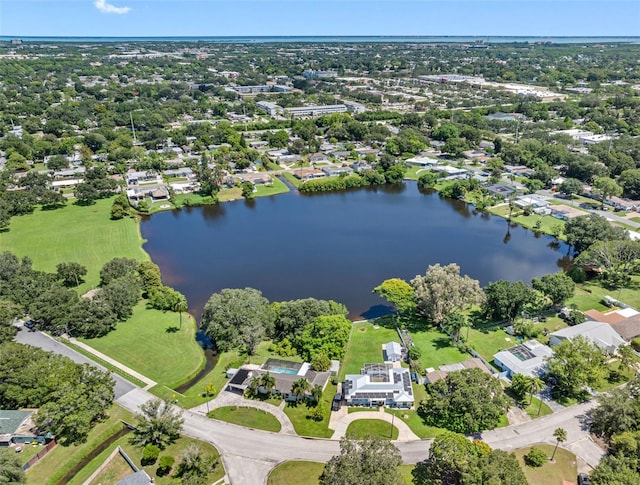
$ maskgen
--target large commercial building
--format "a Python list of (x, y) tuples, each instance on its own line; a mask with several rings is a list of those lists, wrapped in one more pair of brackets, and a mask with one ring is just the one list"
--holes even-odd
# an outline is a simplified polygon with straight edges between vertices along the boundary
[(315, 116), (320, 116), (335, 113), (342, 113), (348, 111), (346, 104), (339, 104), (337, 105), (310, 106), (287, 108), (284, 110), (286, 114), (294, 117)]

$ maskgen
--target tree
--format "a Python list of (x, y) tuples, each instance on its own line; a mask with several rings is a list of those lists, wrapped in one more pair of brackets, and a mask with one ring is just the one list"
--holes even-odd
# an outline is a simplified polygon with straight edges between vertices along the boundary
[(179, 411), (174, 408), (169, 402), (157, 398), (146, 402), (140, 406), (141, 413), (136, 416), (136, 427), (132, 443), (144, 446), (150, 444), (157, 446), (162, 449), (174, 442), (179, 436), (184, 420)]
[(317, 384), (312, 387), (311, 392), (311, 396), (313, 400), (317, 405), (321, 400), (323, 391), (322, 386), (321, 386)]
[(621, 456), (604, 456), (591, 474), (591, 479), (590, 483), (594, 485), (628, 485), (634, 483), (640, 483), (640, 473), (637, 469), (634, 459)]
[(460, 371), (449, 373), (446, 378), (427, 386), (427, 396), (420, 404), (418, 412), (426, 424), (448, 429), (455, 432), (464, 433), (472, 433), (495, 428), (499, 423), (500, 419), (507, 411), (509, 402), (498, 379), (477, 369), (465, 369)]
[(460, 276), (460, 267), (454, 263), (443, 267), (439, 264), (428, 266), (425, 276), (417, 276), (410, 282), (414, 288), (416, 296), (418, 313), (436, 324), (443, 322), (447, 315), (456, 310), (460, 310), (469, 305), (482, 303), (484, 296), (478, 281), (466, 276)]
[(56, 266), (56, 272), (58, 279), (62, 280), (64, 286), (71, 287), (79, 286), (79, 284), (83, 282), (83, 278), (87, 273), (87, 268), (78, 263), (72, 262), (60, 263)]
[(306, 378), (302, 378), (295, 381), (292, 385), (291, 393), (296, 397), (296, 401), (301, 401), (304, 397), (307, 392), (311, 390), (311, 386)]
[(470, 472), (466, 473), (463, 478), (463, 482), (468, 484), (523, 485), (529, 485), (527, 479), (515, 455), (501, 450), (493, 450), (486, 454), (481, 454), (478, 458), (477, 462)]
[(584, 189), (584, 184), (580, 180), (573, 178), (568, 178), (560, 185), (559, 190), (560, 192), (572, 198), (573, 195), (580, 194)]
[(132, 316), (134, 307), (138, 302), (140, 298), (140, 292), (139, 281), (134, 273), (129, 275), (112, 280), (106, 285), (100, 289), (100, 294), (108, 303), (112, 312), (119, 320), (124, 321)]
[(326, 464), (319, 481), (320, 485), (350, 485), (364, 483), (371, 485), (403, 485), (403, 480), (397, 469), (402, 462), (399, 452), (390, 441), (377, 437), (368, 437), (360, 441), (349, 439), (345, 437), (340, 440), (340, 454), (331, 458)]
[(599, 405), (589, 412), (591, 432), (597, 435), (609, 439), (613, 436), (626, 432), (640, 430), (640, 377), (636, 376), (624, 387), (615, 388), (606, 394), (599, 394), (596, 398)]
[(597, 241), (628, 240), (629, 238), (627, 231), (620, 227), (610, 225), (608, 221), (603, 217), (596, 214), (575, 217), (566, 222), (564, 231), (567, 239), (568, 244), (572, 245), (577, 252), (582, 252)]
[(345, 306), (334, 301), (328, 300), (320, 300), (312, 298), (301, 299), (282, 302), (277, 302), (272, 304), (272, 309), (275, 314), (275, 327), (273, 333), (274, 337), (278, 339), (297, 336), (307, 324), (311, 323), (317, 316), (342, 315), (346, 316), (348, 312)]
[(619, 361), (619, 370), (630, 369), (640, 360), (636, 354), (633, 349), (630, 345), (621, 345), (617, 350)]
[(447, 316), (442, 324), (445, 330), (451, 337), (454, 343), (458, 343), (460, 339), (460, 331), (466, 326), (468, 326), (468, 322), (467, 317), (463, 314), (457, 311), (454, 311)]
[(404, 177), (405, 170), (403, 166), (399, 164), (395, 164), (390, 167), (384, 171), (384, 175), (385, 179), (388, 184), (397, 184), (402, 182)]
[(260, 387), (265, 389), (266, 393), (267, 394), (271, 394), (272, 389), (276, 386), (276, 381), (274, 377), (268, 372), (265, 373), (260, 376)]
[(182, 294), (178, 294), (179, 296), (173, 301), (172, 306), (172, 311), (179, 313), (180, 327), (181, 329), (182, 319), (182, 313), (188, 310), (187, 300)]
[(242, 192), (242, 196), (247, 199), (252, 198), (253, 198), (254, 186), (254, 184), (250, 181), (244, 181), (241, 185)]
[(531, 467), (540, 467), (547, 462), (548, 458), (545, 452), (539, 448), (534, 446), (530, 450), (524, 457), (524, 460), (527, 465)]
[(543, 276), (539, 279), (535, 278), (532, 281), (533, 288), (539, 291), (549, 299), (553, 305), (558, 306), (562, 305), (566, 300), (573, 296), (575, 288), (575, 284), (573, 280), (563, 272), (559, 272), (557, 273)]
[(624, 170), (620, 175), (618, 182), (622, 188), (625, 196), (636, 200), (640, 198), (640, 169), (633, 168), (635, 169)]
[(112, 280), (137, 273), (139, 264), (136, 260), (128, 258), (115, 258), (104, 264), (100, 272), (101, 285), (108, 285)]
[(331, 315), (329, 316), (320, 316), (316, 318), (309, 324), (304, 327), (300, 335), (296, 340), (295, 344), (299, 354), (307, 361), (311, 360), (313, 356), (319, 353), (323, 353), (330, 359), (334, 359), (341, 360), (345, 353), (351, 329), (351, 322), (342, 315)]
[(455, 485), (462, 484), (463, 477), (469, 473), (477, 461), (479, 453), (478, 448), (462, 434), (450, 432), (443, 432), (436, 437), (429, 448), (429, 453), (427, 461), (418, 464), (412, 473), (414, 477), (414, 485)]
[(267, 299), (263, 297), (260, 291), (250, 288), (243, 289), (224, 289), (219, 293), (212, 294), (205, 306), (201, 321), (201, 326), (206, 335), (213, 340), (220, 351), (225, 351), (235, 347), (244, 347), (249, 355), (253, 355), (257, 346), (264, 338), (267, 332), (272, 326), (274, 316)]
[(558, 428), (554, 430), (553, 435), (556, 439), (556, 444), (554, 448), (554, 450), (550, 459), (553, 463), (557, 449), (560, 443), (565, 442), (567, 439), (567, 431), (562, 428)]
[(373, 293), (376, 293), (393, 305), (395, 311), (399, 313), (412, 312), (416, 307), (415, 293), (412, 286), (404, 280), (397, 278), (393, 278), (384, 281), (379, 285), (373, 289)]
[(0, 484), (5, 485), (14, 485), (21, 484), (26, 482), (26, 477), (22, 468), (22, 461), (12, 448), (2, 448), (0, 451)]
[(564, 340), (554, 347), (554, 354), (547, 359), (548, 374), (552, 381), (556, 395), (568, 397), (580, 397), (584, 391), (584, 386), (593, 386), (603, 377), (606, 370), (606, 358), (603, 351), (596, 345), (582, 336), (578, 336), (573, 339)]
[(176, 469), (176, 476), (181, 479), (183, 483), (189, 484), (194, 483), (206, 483), (206, 479), (208, 475), (217, 465), (217, 460), (209, 455), (205, 454), (201, 448), (195, 444), (189, 444), (181, 454)]
[(323, 353), (318, 353), (313, 355), (311, 360), (311, 364), (314, 371), (321, 372), (325, 372), (329, 370), (331, 366), (331, 362), (329, 358)]
[(418, 178), (418, 187), (421, 189), (430, 189), (434, 188), (437, 182), (438, 178), (436, 174), (432, 172), (425, 172), (420, 174)]
[(508, 320), (511, 322), (523, 311), (526, 305), (535, 300), (535, 291), (531, 288), (520, 281), (512, 283), (505, 280), (501, 280), (487, 284), (484, 291), (486, 299), (483, 308), (484, 312), (487, 317), (497, 321), (504, 320)]
[(594, 193), (598, 195), (601, 201), (601, 206), (604, 210), (604, 204), (607, 199), (612, 196), (618, 196), (622, 195), (623, 189), (612, 179), (608, 177), (597, 177), (593, 182), (592, 186)]
[(630, 276), (637, 268), (637, 261), (640, 257), (640, 242), (628, 240), (597, 241), (592, 244), (576, 258), (575, 264), (584, 268), (597, 268), (603, 271), (602, 278), (609, 287), (616, 288), (627, 285), (630, 280)]
[(525, 402), (525, 398), (530, 391), (532, 387), (532, 377), (517, 373), (512, 376), (510, 389), (514, 396), (517, 402), (521, 404)]

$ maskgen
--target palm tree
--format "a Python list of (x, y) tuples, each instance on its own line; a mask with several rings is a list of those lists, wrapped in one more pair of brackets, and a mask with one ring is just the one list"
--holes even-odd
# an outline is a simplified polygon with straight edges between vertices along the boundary
[(181, 329), (182, 319), (182, 313), (187, 311), (188, 307), (186, 299), (183, 295), (179, 295), (175, 300), (172, 305), (172, 311), (177, 312), (179, 313), (180, 321), (180, 327)]
[(253, 376), (250, 381), (248, 387), (248, 388), (253, 396), (257, 396), (259, 388), (261, 385), (261, 377), (259, 376)]
[(305, 393), (311, 389), (310, 383), (308, 382), (306, 378), (301, 378), (293, 383), (292, 388), (292, 392), (296, 397), (296, 401), (301, 401), (304, 397)]
[(454, 311), (445, 318), (443, 325), (445, 329), (451, 336), (454, 342), (454, 343), (458, 343), (460, 336), (460, 332), (463, 327), (467, 326), (467, 320), (466, 316), (456, 311)]
[(268, 373), (270, 372), (265, 372), (260, 379), (260, 384), (267, 392), (267, 394), (270, 394), (276, 383), (275, 378)]
[(536, 376), (532, 376), (529, 380), (530, 386), (530, 400), (529, 404), (533, 404), (532, 403), (533, 394), (538, 393), (539, 393), (544, 386), (545, 385), (544, 381), (540, 378)]
[(323, 390), (322, 391), (322, 386), (318, 385), (316, 385), (312, 387), (311, 393), (313, 400), (317, 403), (319, 403), (321, 398), (322, 398), (322, 394)]
[(553, 435), (556, 439), (556, 445), (554, 449), (554, 451), (550, 460), (554, 461), (555, 454), (557, 450), (558, 446), (561, 442), (565, 442), (567, 439), (567, 433), (565, 429), (561, 428), (557, 428), (554, 432)]

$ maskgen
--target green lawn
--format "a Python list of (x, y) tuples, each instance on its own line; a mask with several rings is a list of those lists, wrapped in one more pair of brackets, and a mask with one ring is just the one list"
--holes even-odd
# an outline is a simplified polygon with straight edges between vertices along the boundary
[(632, 283), (630, 287), (618, 289), (608, 289), (601, 286), (597, 280), (590, 281), (580, 285), (574, 297), (568, 301), (568, 305), (572, 303), (576, 304), (580, 310), (586, 310), (594, 308), (604, 312), (612, 310), (601, 303), (602, 299), (606, 294), (629, 305), (636, 308), (640, 306), (640, 291), (637, 290), (640, 283), (640, 276), (632, 276)]
[(352, 326), (350, 338), (348, 343), (347, 350), (340, 369), (340, 380), (343, 380), (346, 374), (359, 374), (364, 364), (369, 363), (383, 362), (382, 344), (392, 341), (398, 341), (399, 337), (395, 329), (368, 322), (355, 322)]
[(362, 419), (351, 422), (349, 425), (346, 432), (346, 437), (354, 439), (363, 439), (369, 436), (378, 436), (378, 437), (396, 440), (398, 437), (398, 429), (385, 421), (376, 419)]
[(317, 485), (324, 468), (324, 463), (311, 462), (307, 461), (288, 461), (278, 465), (272, 470), (267, 479), (267, 485)]
[(195, 339), (195, 321), (185, 313), (182, 317), (182, 328), (179, 330), (179, 317), (177, 313), (146, 309), (142, 301), (135, 307), (133, 317), (127, 321), (119, 323), (116, 329), (105, 336), (97, 339), (83, 339), (84, 342), (101, 352), (163, 385), (173, 388), (186, 381), (197, 373), (204, 365), (204, 353)]
[(46, 484), (57, 484), (75, 465), (83, 460), (91, 451), (108, 438), (122, 429), (121, 420), (133, 423), (133, 414), (114, 404), (106, 413), (109, 418), (99, 423), (91, 430), (85, 443), (79, 445), (65, 446), (58, 445), (26, 473), (27, 484), (39, 485)]
[(527, 404), (524, 408), (525, 412), (534, 419), (540, 417), (550, 414), (553, 412), (549, 406), (546, 403), (542, 402), (537, 398), (533, 396), (531, 404)]
[(125, 257), (141, 260), (149, 260), (148, 256), (141, 248), (142, 243), (137, 221), (131, 218), (115, 221), (110, 220), (110, 210), (113, 199), (104, 199), (91, 206), (77, 206), (70, 202), (66, 207), (57, 210), (47, 211), (37, 210), (32, 214), (12, 218), (9, 231), (0, 234), (0, 248), (11, 251), (20, 257), (27, 256), (31, 258), (35, 269), (51, 272), (55, 271), (57, 264), (63, 262), (77, 262), (87, 267), (88, 272), (85, 283), (79, 289), (81, 293), (99, 284), (99, 270), (107, 262), (116, 257)]
[[(324, 468), (324, 464), (315, 462), (303, 461), (290, 461), (279, 464), (272, 470), (267, 480), (267, 485), (318, 485), (320, 477)], [(415, 465), (402, 465), (398, 468), (405, 483), (409, 485), (413, 484), (413, 478), (411, 473)]]
[(275, 195), (284, 193), (289, 192), (289, 187), (276, 176), (272, 176), (274, 180), (273, 184), (270, 186), (259, 185), (256, 187), (257, 191), (254, 195), (256, 197), (261, 197)]
[[(539, 485), (562, 485), (564, 480), (575, 483), (577, 472), (576, 458), (574, 454), (561, 448), (557, 450), (554, 463), (549, 462), (537, 468), (531, 467), (524, 464), (523, 456), (529, 452), (530, 448), (527, 448), (514, 451), (529, 483)], [(554, 445), (544, 444), (539, 444), (535, 447), (542, 449), (550, 458), (553, 452)]]
[(295, 187), (298, 188), (301, 184), (302, 182), (293, 175), (292, 173), (288, 172), (282, 172), (282, 176), (290, 183)]
[[(148, 475), (154, 479), (154, 483), (158, 485), (176, 484), (175, 478), (168, 476), (157, 476), (158, 461), (154, 465), (141, 466), (142, 448), (130, 444), (130, 436), (123, 436), (108, 447), (91, 461), (70, 481), (68, 485), (82, 485), (99, 466), (106, 460), (109, 455), (119, 444), (140, 470), (146, 470)], [(161, 451), (160, 456), (169, 455), (174, 457), (176, 461), (175, 467), (179, 461), (182, 451), (190, 445), (195, 444), (202, 450), (203, 454), (216, 458), (217, 465), (207, 478), (206, 483), (212, 483), (224, 476), (224, 468), (216, 449), (210, 444), (187, 437), (180, 437), (176, 442)], [(114, 476), (119, 472), (126, 472), (126, 467), (123, 467), (118, 454), (115, 466), (107, 468), (92, 481), (90, 485), (106, 485), (115, 484), (120, 477)]]
[(508, 334), (501, 328), (471, 328), (468, 333), (469, 337), (468, 342), (469, 346), (479, 353), (483, 358), (489, 362), (493, 362), (493, 355), (502, 350), (515, 346), (518, 342), (515, 337)]
[(333, 431), (328, 428), (332, 401), (336, 391), (336, 386), (329, 382), (324, 390), (320, 405), (323, 411), (324, 420), (318, 421), (308, 418), (309, 410), (305, 404), (301, 403), (294, 405), (289, 404), (283, 409), (291, 421), (297, 434), (303, 436), (326, 438), (332, 437)]
[(211, 411), (207, 416), (211, 418), (239, 425), (262, 430), (276, 432), (280, 432), (281, 425), (277, 418), (268, 412), (258, 409), (247, 407), (226, 406)]

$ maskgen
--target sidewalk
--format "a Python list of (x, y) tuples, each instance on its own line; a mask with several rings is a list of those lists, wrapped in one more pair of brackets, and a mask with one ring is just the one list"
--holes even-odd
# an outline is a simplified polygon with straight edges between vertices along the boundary
[(348, 427), (351, 422), (362, 419), (369, 419), (382, 420), (394, 425), (398, 430), (398, 436), (397, 441), (420, 441), (419, 437), (413, 433), (407, 424), (402, 421), (402, 419), (395, 417), (390, 413), (386, 413), (383, 407), (376, 411), (367, 411), (357, 412), (349, 414), (346, 406), (343, 406), (340, 411), (332, 412), (329, 427), (335, 430), (331, 438), (333, 440), (338, 440), (345, 436)]
[(262, 401), (257, 400), (247, 399), (235, 393), (223, 390), (213, 399), (207, 403), (201, 404), (189, 410), (204, 415), (209, 411), (222, 407), (230, 406), (245, 407), (249, 407), (262, 410), (271, 414), (280, 422), (281, 426), (280, 433), (292, 435), (296, 435), (295, 430), (288, 416), (284, 413), (283, 409), (285, 404), (284, 400), (279, 407)]
[(73, 344), (92, 354), (106, 362), (119, 369), (133, 377), (138, 379), (146, 384), (143, 389), (147, 390), (157, 385), (157, 383), (143, 375), (100, 352), (72, 337), (67, 337), (68, 341)]

